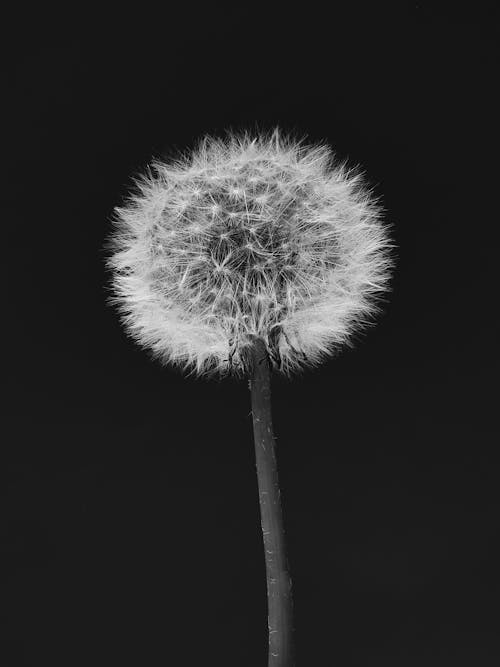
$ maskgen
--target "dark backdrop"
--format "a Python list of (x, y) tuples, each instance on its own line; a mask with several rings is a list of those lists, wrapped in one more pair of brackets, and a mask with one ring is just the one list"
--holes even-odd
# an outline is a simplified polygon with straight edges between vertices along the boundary
[(3, 331), (9, 334), (2, 365), (7, 398), (2, 455), (1, 549), (4, 556), (0, 664), (6, 667), (146, 665), (264, 667), (267, 647), (265, 575), (247, 383), (195, 380), (158, 364), (126, 337), (115, 313), (106, 303), (103, 245), (113, 212), (151, 157), (192, 146), (201, 135), (259, 123), (328, 141), (341, 156), (363, 166), (385, 206), (398, 250), (393, 292), (376, 326), (356, 338), (356, 347), (291, 381), (273, 379), (273, 407), (296, 615), (297, 666), (323, 665), (404, 667), (499, 664), (499, 464), (493, 426), (493, 403), (497, 254), (494, 232), (498, 224), (494, 94), (498, 77), (498, 22), (495, 14), (475, 4), (470, 13), (432, 9), (432, 3), (400, 3), (397, 9), (336, 11), (288, 8), (285, 14), (254, 6), (209, 10), (188, 6), (160, 14), (143, 6), (111, 17), (41, 12), (7, 26), (7, 111), (4, 163), (8, 170), (3, 211)]

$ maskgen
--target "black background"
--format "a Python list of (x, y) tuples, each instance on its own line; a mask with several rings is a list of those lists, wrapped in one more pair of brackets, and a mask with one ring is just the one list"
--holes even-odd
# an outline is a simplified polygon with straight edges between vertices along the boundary
[(398, 249), (393, 291), (377, 326), (357, 337), (355, 348), (291, 381), (273, 379), (273, 409), (295, 605), (297, 667), (316, 665), (420, 667), (499, 664), (499, 464), (493, 426), (496, 292), (498, 218), (494, 94), (498, 84), (498, 19), (491, 9), (436, 9), (424, 2), (368, 11), (361, 5), (328, 14), (288, 7), (285, 13), (236, 4), (232, 9), (165, 8), (164, 15), (143, 7), (111, 17), (41, 13), (7, 28), (6, 126), (4, 164), (8, 170), (3, 210), (3, 306), (9, 342), (4, 346), (3, 373), (8, 396), (2, 457), (1, 549), (6, 560), (1, 608), (1, 666), (200, 665), (264, 667), (267, 650), (265, 575), (247, 383), (197, 380), (160, 366), (126, 337), (115, 313), (107, 304), (103, 246), (113, 212), (151, 157), (192, 146), (201, 135), (260, 123), (329, 142), (341, 156), (363, 166), (385, 206)]

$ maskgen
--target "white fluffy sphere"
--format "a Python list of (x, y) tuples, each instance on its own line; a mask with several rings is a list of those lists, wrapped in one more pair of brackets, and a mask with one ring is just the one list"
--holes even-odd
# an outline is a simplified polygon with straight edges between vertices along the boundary
[(348, 342), (353, 332), (368, 323), (378, 308), (379, 296), (388, 289), (392, 260), (390, 254), (391, 243), (379, 209), (358, 172), (349, 171), (345, 164), (337, 164), (327, 144), (308, 145), (276, 130), (269, 134), (229, 133), (225, 139), (206, 136), (193, 151), (167, 163), (156, 161), (137, 183), (138, 189), (116, 213), (110, 241), (112, 252), (107, 262), (113, 273), (113, 302), (119, 306), (126, 329), (143, 346), (150, 349), (162, 362), (180, 365), (201, 375), (245, 372), (245, 349), (256, 335), (265, 341), (274, 368), (288, 375), (309, 364), (315, 365)]

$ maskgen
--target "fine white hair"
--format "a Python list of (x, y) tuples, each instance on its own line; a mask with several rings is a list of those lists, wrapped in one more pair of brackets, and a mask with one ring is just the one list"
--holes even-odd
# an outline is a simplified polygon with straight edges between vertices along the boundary
[(331, 148), (325, 143), (308, 145), (277, 128), (270, 132), (228, 131), (225, 137), (204, 136), (193, 150), (168, 161), (155, 160), (136, 181), (137, 189), (121, 207), (115, 209), (107, 263), (113, 274), (111, 303), (118, 305), (128, 334), (162, 361), (205, 376), (245, 373), (245, 351), (256, 335), (264, 340), (274, 369), (288, 376), (308, 365), (316, 365), (351, 341), (353, 333), (370, 323), (380, 308), (380, 297), (387, 291), (393, 262), (387, 224), (382, 222), (381, 209), (359, 171), (337, 161)]

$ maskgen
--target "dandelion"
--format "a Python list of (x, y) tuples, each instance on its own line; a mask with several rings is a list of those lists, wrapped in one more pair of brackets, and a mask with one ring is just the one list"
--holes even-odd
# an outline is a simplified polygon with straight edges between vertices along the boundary
[(349, 169), (346, 162), (337, 162), (331, 148), (325, 143), (310, 145), (276, 129), (270, 133), (228, 132), (224, 139), (206, 135), (193, 151), (166, 162), (157, 160), (137, 182), (137, 190), (121, 208), (116, 208), (108, 265), (113, 273), (111, 302), (117, 305), (129, 334), (162, 362), (204, 377), (232, 375), (249, 378), (268, 593), (269, 667), (288, 667), (293, 661), (291, 581), (287, 565), (270, 402), (270, 372), (275, 371), (289, 377), (309, 366), (316, 366), (351, 342), (353, 333), (372, 323), (374, 315), (380, 310), (380, 298), (388, 289), (392, 264), (390, 239), (378, 205), (358, 170)]

